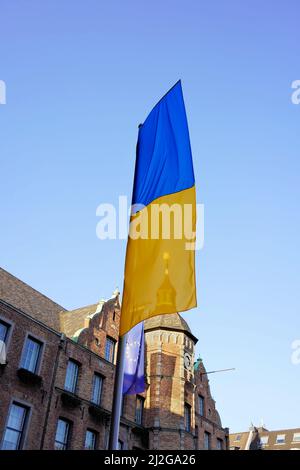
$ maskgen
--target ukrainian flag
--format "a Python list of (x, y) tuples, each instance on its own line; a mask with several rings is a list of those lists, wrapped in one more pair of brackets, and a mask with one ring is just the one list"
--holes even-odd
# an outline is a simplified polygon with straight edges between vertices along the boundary
[(181, 85), (179, 80), (153, 109), (145, 121), (139, 128), (135, 174), (132, 203), (133, 204), (126, 255), (123, 299), (121, 311), (120, 334), (122, 336), (138, 323), (155, 315), (173, 313), (187, 310), (196, 306), (195, 272), (195, 253), (194, 247), (196, 227), (196, 206), (194, 173), (187, 121)]

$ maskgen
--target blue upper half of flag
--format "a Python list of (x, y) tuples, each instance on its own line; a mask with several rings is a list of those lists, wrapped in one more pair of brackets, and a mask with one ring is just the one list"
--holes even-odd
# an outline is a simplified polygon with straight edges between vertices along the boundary
[(195, 184), (191, 150), (187, 120), (181, 84), (179, 80), (157, 104), (150, 113), (144, 123), (139, 129), (138, 142), (132, 204), (140, 204), (147, 205), (157, 198), (190, 188)]
[(145, 392), (144, 349), (145, 351), (144, 336), (144, 323), (142, 322), (133, 327), (127, 334), (126, 338), (125, 359), (123, 387), (123, 394), (135, 394)]

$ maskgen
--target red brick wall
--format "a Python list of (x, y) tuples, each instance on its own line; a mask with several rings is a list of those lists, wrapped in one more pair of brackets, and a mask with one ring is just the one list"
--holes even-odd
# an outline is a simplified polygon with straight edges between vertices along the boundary
[[(83, 449), (86, 430), (91, 429), (98, 433), (97, 448), (105, 448), (109, 427), (109, 416), (112, 405), (115, 365), (103, 359), (107, 335), (117, 341), (120, 316), (120, 305), (117, 297), (105, 303), (100, 313), (87, 320), (88, 325), (79, 336), (77, 343), (67, 338), (61, 338), (60, 334), (14, 308), (0, 301), (0, 316), (13, 325), (8, 346), (8, 364), (0, 369), (0, 439), (2, 438), (9, 408), (12, 399), (28, 404), (31, 410), (24, 447), (28, 449), (53, 449), (58, 417), (68, 419), (72, 424), (71, 449)], [(120, 437), (124, 444), (124, 448), (146, 448), (148, 432), (150, 449), (166, 449), (170, 450), (204, 448), (204, 430), (211, 432), (211, 447), (216, 448), (218, 438), (223, 439), (225, 444), (226, 432), (222, 427), (215, 407), (215, 403), (210, 394), (209, 385), (202, 362), (197, 371), (185, 369), (183, 357), (187, 350), (193, 359), (193, 344), (184, 332), (178, 332), (155, 330), (146, 334), (147, 391), (143, 395), (145, 399), (144, 426), (150, 430), (145, 433), (141, 427), (135, 425), (136, 396), (126, 396), (124, 406), (124, 414), (121, 420)], [(44, 344), (40, 370), (37, 372), (42, 378), (42, 386), (24, 385), (17, 374), (23, 347), (27, 332), (41, 340)], [(63, 403), (62, 399), (67, 365), (70, 358), (80, 363), (78, 384), (76, 392), (78, 403), (73, 408)], [(95, 371), (104, 377), (100, 415), (97, 419), (89, 412), (93, 377)], [(191, 432), (184, 431), (184, 403), (191, 405)], [(197, 397), (199, 393), (205, 397), (205, 417), (199, 417)]]
[[(54, 370), (60, 335), (55, 333), (34, 321), (29, 317), (20, 314), (16, 311), (0, 302), (0, 317), (4, 320), (12, 323), (7, 350), (7, 365), (1, 368), (0, 375), (0, 407), (1, 411), (0, 416), (0, 439), (2, 439), (9, 408), (11, 401), (15, 400), (30, 406), (31, 410), (29, 419), (27, 437), (25, 443), (25, 448), (30, 449), (39, 449), (41, 443), (42, 431), (45, 423), (47, 406), (51, 395), (51, 384)], [(38, 373), (42, 378), (42, 386), (25, 385), (16, 374), (19, 367), (24, 343), (27, 333), (29, 333), (44, 342), (42, 354), (41, 366)]]
[[(0, 369), (0, 440), (3, 436), (10, 404), (13, 399), (30, 406), (30, 414), (23, 448), (28, 449), (53, 449), (58, 417), (67, 418), (72, 424), (72, 430), (70, 444), (70, 449), (82, 449), (84, 445), (86, 430), (90, 429), (98, 432), (97, 448), (105, 448), (109, 426), (109, 415), (112, 405), (115, 366), (83, 346), (67, 338), (62, 339), (60, 334), (9, 306), (0, 302), (0, 316), (5, 321), (12, 324), (7, 352), (8, 364)], [(17, 374), (27, 332), (44, 343), (40, 369), (38, 373), (42, 378), (42, 385), (35, 386), (22, 383)], [(124, 443), (126, 448), (138, 447), (144, 448), (141, 438), (133, 434), (131, 430), (134, 426), (135, 406), (135, 396), (127, 397), (126, 411), (120, 431), (120, 438)], [(79, 399), (79, 404), (73, 408), (62, 403), (67, 365), (70, 358), (76, 361), (80, 364), (76, 395)], [(104, 377), (101, 401), (101, 408), (104, 413), (97, 418), (89, 412), (93, 378), (95, 371)], [(107, 317), (103, 319), (110, 337), (116, 338), (116, 333), (112, 323), (119, 324), (119, 310), (114, 316), (113, 312), (116, 301), (109, 303), (104, 312)], [(106, 333), (94, 319), (90, 331), (96, 330), (106, 338)], [(92, 333), (88, 339), (92, 342)]]
[(209, 382), (204, 365), (201, 362), (195, 374), (195, 382), (196, 386), (195, 393), (195, 399), (198, 400), (198, 395), (201, 395), (204, 399), (204, 416), (200, 416), (199, 411), (198, 402), (197, 400), (195, 409), (196, 413), (196, 424), (198, 427), (198, 434), (197, 445), (198, 449), (204, 449), (204, 431), (209, 432), (211, 436), (211, 449), (217, 449), (217, 439), (221, 439), (223, 444), (223, 449), (226, 450), (228, 435), (228, 430), (223, 428), (215, 405), (215, 402), (211, 396)]
[[(106, 302), (103, 306), (101, 312), (94, 315), (89, 321), (89, 325), (80, 335), (77, 343), (86, 345), (91, 350), (102, 357), (104, 357), (106, 340), (107, 336), (108, 336), (118, 342), (118, 336), (120, 320), (120, 306), (118, 297)], [(117, 350), (116, 346), (115, 355), (115, 359), (116, 361)]]

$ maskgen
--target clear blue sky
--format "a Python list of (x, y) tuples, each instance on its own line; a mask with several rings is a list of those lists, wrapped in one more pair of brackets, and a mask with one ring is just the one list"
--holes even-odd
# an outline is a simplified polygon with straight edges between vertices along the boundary
[(0, 10), (0, 77), (7, 85), (7, 104), (0, 106), (0, 227), (1, 266), (66, 307), (75, 308), (109, 297), (116, 286), (122, 287), (126, 241), (99, 241), (96, 236), (96, 207), (103, 202), (116, 203), (120, 194), (131, 196), (138, 124), (143, 121), (154, 104), (178, 79), (182, 79), (190, 130), (195, 170), (198, 202), (205, 203), (205, 248), (197, 254), (198, 308), (184, 315), (199, 340), (197, 348), (209, 370), (236, 366), (236, 372), (211, 375), (212, 391), (223, 421), (233, 431), (243, 430), (262, 418), (270, 429), (300, 426), (300, 367), (291, 363), (291, 342), (300, 337), (299, 169), (300, 106), (291, 104), (291, 82), (300, 78), (299, 55), (299, 5), (297, 1), (188, 1), (164, 0), (143, 1), (53, 0), (17, 2), (2, 0)]

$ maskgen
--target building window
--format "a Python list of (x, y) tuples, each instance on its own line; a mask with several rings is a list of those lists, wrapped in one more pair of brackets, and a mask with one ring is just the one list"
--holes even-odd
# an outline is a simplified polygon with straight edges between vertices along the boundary
[(100, 375), (96, 373), (95, 373), (93, 378), (92, 393), (91, 399), (92, 403), (97, 404), (95, 405), (100, 405), (101, 401), (101, 397), (103, 382), (103, 377)]
[(85, 443), (85, 449), (91, 450), (95, 450), (96, 449), (97, 433), (93, 431), (88, 429), (86, 432)]
[(184, 428), (187, 432), (191, 432), (191, 406), (186, 403), (185, 402), (184, 409)]
[(206, 450), (210, 450), (211, 446), (211, 436), (209, 432), (204, 432), (204, 449)]
[(118, 441), (118, 450), (124, 450), (124, 445), (123, 441), (119, 440)]
[(108, 361), (113, 363), (114, 361), (115, 351), (115, 347), (116, 341), (109, 337), (106, 338), (105, 351), (105, 359)]
[(191, 430), (191, 409), (190, 405), (186, 404), (184, 406), (184, 421), (185, 431), (190, 432)]
[(217, 450), (223, 450), (223, 440), (219, 438), (217, 438)]
[(10, 328), (10, 324), (7, 323), (1, 320), (0, 321), (0, 341), (3, 341), (5, 344), (7, 341)]
[(269, 436), (261, 436), (260, 438), (260, 442), (262, 446), (266, 445), (268, 442)]
[(22, 448), (25, 427), (28, 414), (29, 408), (18, 403), (13, 402), (9, 412), (9, 416), (4, 435), (2, 447), (3, 450), (18, 450)]
[(298, 432), (299, 433), (294, 433), (293, 436), (293, 442), (300, 442), (300, 433)]
[(276, 440), (276, 444), (284, 444), (285, 442), (285, 434), (279, 434), (278, 436), (277, 434)]
[(79, 371), (79, 365), (74, 361), (70, 359), (68, 363), (66, 374), (64, 389), (75, 394), (77, 386)]
[(241, 439), (241, 434), (240, 434), (236, 435), (236, 436), (234, 440), (235, 441), (240, 441)]
[(204, 397), (200, 395), (198, 396), (199, 400), (199, 414), (202, 416), (204, 416)]
[(37, 373), (38, 368), (40, 360), (41, 353), (42, 347), (42, 343), (31, 336), (28, 336), (26, 340), (25, 347), (23, 351), (21, 363), (21, 367), (33, 373)]
[(143, 421), (144, 400), (144, 398), (139, 396), (138, 396), (136, 398), (136, 405), (135, 418), (135, 422), (140, 425), (142, 425)]
[(69, 444), (70, 433), (71, 423), (65, 419), (59, 418), (58, 420), (55, 439), (55, 450), (65, 450), (68, 448)]

